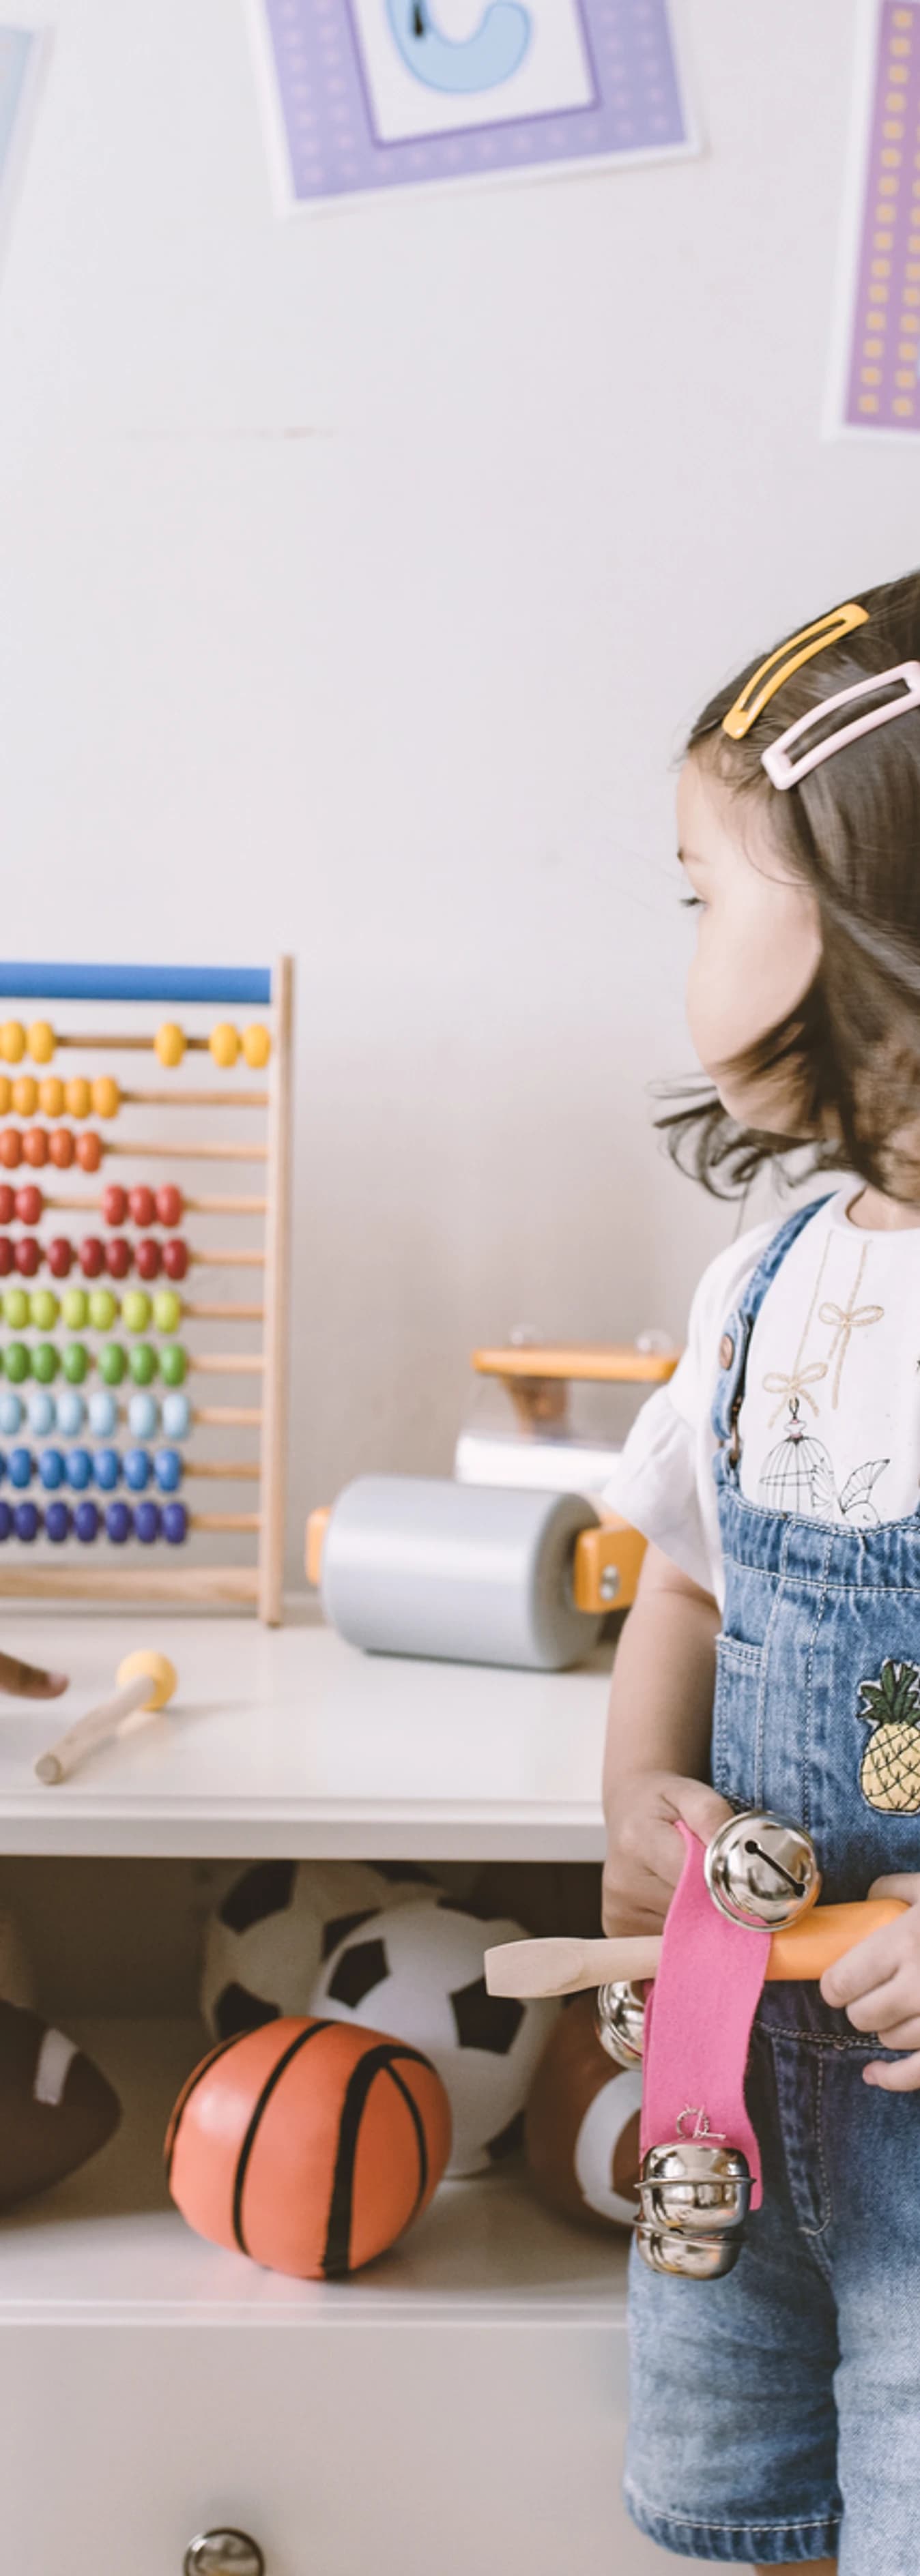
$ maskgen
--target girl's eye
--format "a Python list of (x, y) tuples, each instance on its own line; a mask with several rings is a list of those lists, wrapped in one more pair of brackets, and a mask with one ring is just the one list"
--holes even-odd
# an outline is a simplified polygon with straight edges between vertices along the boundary
[(682, 908), (702, 908), (702, 899), (695, 895), (688, 895), (678, 898)]

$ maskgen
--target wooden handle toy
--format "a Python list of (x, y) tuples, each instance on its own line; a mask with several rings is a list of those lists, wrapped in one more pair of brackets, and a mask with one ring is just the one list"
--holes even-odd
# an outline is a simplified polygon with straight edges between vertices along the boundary
[(103, 1744), (163, 1707), (172, 1697), (179, 1681), (174, 1666), (163, 1654), (143, 1649), (124, 1658), (117, 1671), (117, 1692), (79, 1720), (35, 1762), (35, 1775), (47, 1785), (58, 1785), (73, 1773), (90, 1753)]
[[(588, 1939), (558, 1937), (517, 1941), (487, 1949), (484, 1960), (485, 1985), (489, 1994), (525, 1999), (550, 1995), (563, 1995), (609, 1983), (634, 1982), (655, 1977), (661, 1950), (660, 1935)], [(875, 1930), (897, 1919), (905, 1909), (902, 1901), (891, 1898), (813, 1908), (788, 1928), (772, 1935), (766, 1980), (818, 1980), (830, 1965)]]

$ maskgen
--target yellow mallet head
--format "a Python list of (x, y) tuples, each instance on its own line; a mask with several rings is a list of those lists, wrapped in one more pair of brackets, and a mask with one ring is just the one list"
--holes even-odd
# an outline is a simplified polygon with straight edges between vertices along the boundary
[(138, 1650), (126, 1657), (119, 1665), (116, 1678), (120, 1688), (140, 1677), (149, 1677), (150, 1689), (143, 1705), (152, 1709), (160, 1709), (172, 1698), (178, 1686), (178, 1678), (175, 1668), (167, 1657), (153, 1650)]

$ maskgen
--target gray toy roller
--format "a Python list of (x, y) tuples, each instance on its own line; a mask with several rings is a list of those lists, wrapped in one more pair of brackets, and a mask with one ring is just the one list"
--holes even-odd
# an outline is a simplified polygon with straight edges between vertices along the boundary
[(554, 1493), (463, 1485), (445, 1480), (380, 1475), (359, 1478), (343, 1490), (330, 1513), (322, 1551), (321, 1596), (326, 1618), (349, 1643), (371, 1652), (552, 1671), (572, 1666), (587, 1657), (600, 1636), (604, 1615), (576, 1608), (572, 1588), (576, 1542), (581, 1532), (599, 1527), (597, 1515), (585, 1498)]

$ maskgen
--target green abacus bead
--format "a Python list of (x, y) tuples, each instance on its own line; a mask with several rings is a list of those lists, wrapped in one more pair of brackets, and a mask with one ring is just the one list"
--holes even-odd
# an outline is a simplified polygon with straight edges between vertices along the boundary
[(172, 1290), (161, 1290), (156, 1293), (153, 1304), (154, 1322), (158, 1331), (167, 1334), (175, 1332), (181, 1320), (182, 1307), (181, 1300)]
[(157, 1375), (157, 1355), (150, 1344), (141, 1342), (130, 1351), (128, 1363), (131, 1377), (135, 1385), (148, 1386)]
[(181, 1345), (173, 1343), (166, 1346), (161, 1353), (160, 1358), (161, 1373), (164, 1381), (169, 1387), (178, 1387), (185, 1381), (188, 1363), (186, 1351)]
[(53, 1344), (46, 1341), (35, 1346), (32, 1353), (32, 1372), (36, 1380), (42, 1384), (49, 1384), (54, 1380), (58, 1369), (58, 1352)]
[(118, 1386), (124, 1378), (127, 1364), (124, 1350), (116, 1343), (111, 1343), (104, 1346), (99, 1354), (98, 1362), (100, 1373), (105, 1383), (110, 1386)]
[(88, 1316), (88, 1299), (86, 1291), (80, 1288), (74, 1287), (65, 1291), (62, 1301), (62, 1313), (65, 1326), (72, 1331), (80, 1331), (85, 1327)]
[(14, 1330), (21, 1330), (29, 1321), (29, 1299), (26, 1291), (18, 1287), (6, 1291), (3, 1297), (3, 1315), (5, 1323)]
[(144, 1291), (135, 1289), (127, 1292), (122, 1301), (122, 1320), (127, 1330), (133, 1333), (139, 1333), (145, 1331), (149, 1324), (151, 1316), (151, 1307), (150, 1300)]
[(76, 1341), (65, 1345), (62, 1357), (62, 1366), (64, 1375), (69, 1384), (78, 1385), (84, 1381), (90, 1364), (88, 1352), (82, 1342)]
[(27, 1379), (30, 1373), (30, 1354), (27, 1346), (18, 1341), (13, 1341), (7, 1346), (4, 1356), (4, 1366), (6, 1377), (11, 1383), (18, 1384)]
[(30, 1320), (35, 1327), (46, 1332), (52, 1330), (57, 1323), (60, 1311), (59, 1302), (54, 1292), (45, 1287), (31, 1294), (30, 1301)]
[(111, 1291), (104, 1288), (91, 1291), (88, 1300), (89, 1321), (94, 1330), (109, 1331), (115, 1321), (117, 1309), (116, 1300)]

